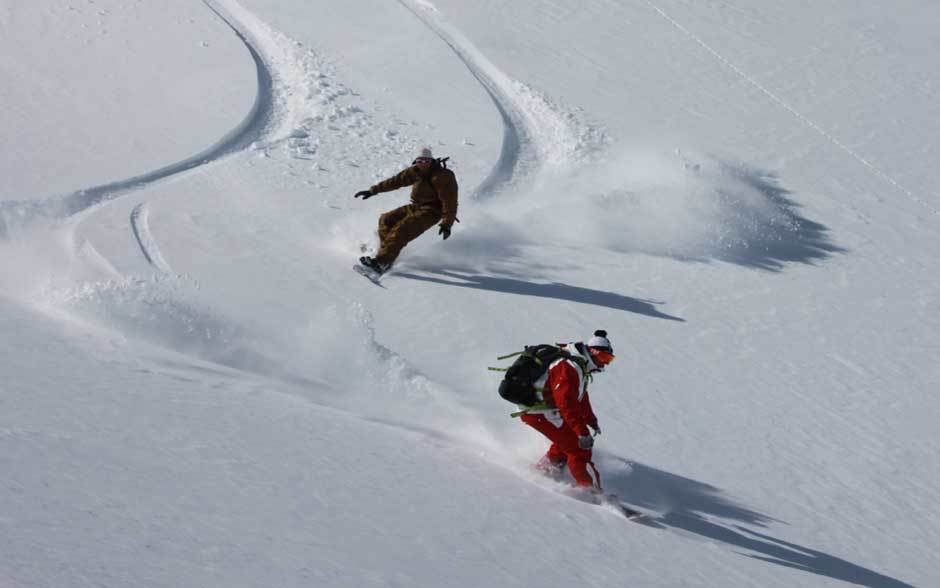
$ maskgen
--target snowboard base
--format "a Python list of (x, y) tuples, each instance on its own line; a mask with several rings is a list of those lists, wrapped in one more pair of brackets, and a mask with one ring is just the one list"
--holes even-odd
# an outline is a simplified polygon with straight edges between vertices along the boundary
[(383, 274), (380, 274), (377, 272), (360, 264), (355, 264), (352, 269), (376, 285), (381, 286), (381, 278)]

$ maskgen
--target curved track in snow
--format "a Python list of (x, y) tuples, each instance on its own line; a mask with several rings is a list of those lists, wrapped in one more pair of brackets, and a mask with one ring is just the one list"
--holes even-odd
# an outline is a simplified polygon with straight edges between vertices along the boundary
[(490, 97), (503, 120), (504, 132), (500, 155), (492, 170), (474, 191), (473, 197), (483, 197), (493, 194), (518, 181), (534, 176), (546, 165), (564, 166), (577, 158), (585, 143), (584, 130), (569, 122), (570, 118), (556, 106), (523, 84), (511, 78), (492, 62), (468, 39), (443, 19), (435, 6), (426, 0), (399, 0), (402, 5), (410, 11), (445, 43), (479, 82)]
[(479, 197), (493, 193), (512, 181), (521, 159), (534, 163), (538, 159), (532, 148), (533, 141), (527, 130), (523, 114), (515, 105), (509, 96), (508, 89), (511, 85), (511, 80), (490, 62), (467, 40), (432, 13), (437, 10), (426, 3), (416, 3), (409, 0), (400, 0), (403, 6), (407, 8), (448, 46), (487, 92), (502, 118), (504, 126), (503, 139), (499, 158), (487, 177), (476, 188), (472, 196)]
[(162, 256), (155, 240), (150, 232), (149, 225), (149, 209), (146, 202), (142, 202), (135, 207), (131, 213), (130, 217), (130, 221), (133, 233), (147, 262), (159, 270), (165, 273), (170, 273), (171, 269)]
[[(265, 145), (275, 142), (295, 118), (292, 111), (298, 108), (291, 96), (305, 94), (292, 91), (290, 71), (282, 72), (295, 66), (281, 41), (267, 26), (234, 0), (202, 0), (207, 8), (231, 29), (248, 51), (255, 67), (257, 88), (251, 110), (237, 126), (211, 146), (196, 154), (158, 169), (135, 176), (81, 189), (69, 194), (36, 201), (7, 202), (0, 205), (0, 237), (4, 237), (13, 229), (29, 225), (36, 221), (79, 220), (96, 207), (160, 182), (209, 164), (257, 145)], [(135, 207), (130, 216), (132, 232), (147, 262), (163, 272), (170, 272), (149, 229), (146, 202)]]
[(209, 164), (226, 156), (243, 150), (266, 137), (276, 118), (275, 107), (276, 98), (270, 69), (250, 38), (211, 0), (204, 0), (207, 7), (226, 23), (242, 41), (252, 57), (257, 73), (257, 92), (252, 108), (240, 124), (210, 147), (192, 156), (144, 174), (82, 189), (64, 196), (54, 197), (38, 202), (15, 202), (5, 204), (7, 220), (14, 219), (27, 222), (35, 218), (63, 219), (73, 217), (94, 207), (155, 183), (190, 170)]

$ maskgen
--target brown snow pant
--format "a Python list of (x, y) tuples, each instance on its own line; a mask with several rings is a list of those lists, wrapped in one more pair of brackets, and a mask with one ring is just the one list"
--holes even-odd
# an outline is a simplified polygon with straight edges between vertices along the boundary
[(378, 233), (380, 241), (380, 247), (374, 259), (378, 262), (391, 265), (396, 259), (401, 251), (408, 243), (439, 222), (442, 217), (441, 208), (409, 204), (381, 214), (378, 225)]

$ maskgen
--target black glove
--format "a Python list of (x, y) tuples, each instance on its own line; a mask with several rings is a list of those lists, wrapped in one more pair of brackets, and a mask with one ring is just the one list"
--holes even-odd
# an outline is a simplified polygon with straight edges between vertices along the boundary
[(594, 437), (601, 435), (601, 429), (597, 423), (593, 423), (595, 424), (588, 424), (588, 427), (592, 430), (593, 434)]
[(355, 194), (354, 196), (355, 198), (359, 198), (361, 197), (364, 201), (365, 200), (375, 195), (370, 191), (372, 190), (363, 190), (365, 191), (360, 191)]
[(448, 239), (451, 234), (451, 227), (443, 224), (440, 224), (439, 235), (442, 235), (443, 239), (444, 240)]
[(582, 435), (578, 437), (578, 444), (579, 448), (585, 450), (593, 448), (594, 443), (594, 439), (589, 435)]

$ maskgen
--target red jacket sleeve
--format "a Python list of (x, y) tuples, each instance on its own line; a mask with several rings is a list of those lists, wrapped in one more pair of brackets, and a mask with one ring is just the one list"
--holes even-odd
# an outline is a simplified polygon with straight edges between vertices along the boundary
[(556, 408), (558, 409), (564, 422), (579, 435), (588, 435), (589, 433), (579, 397), (580, 379), (578, 372), (568, 361), (561, 361), (550, 370), (547, 384), (552, 393)]
[(585, 393), (581, 401), (581, 412), (586, 424), (596, 427), (598, 423), (598, 420), (592, 408), (588, 392), (586, 389)]

